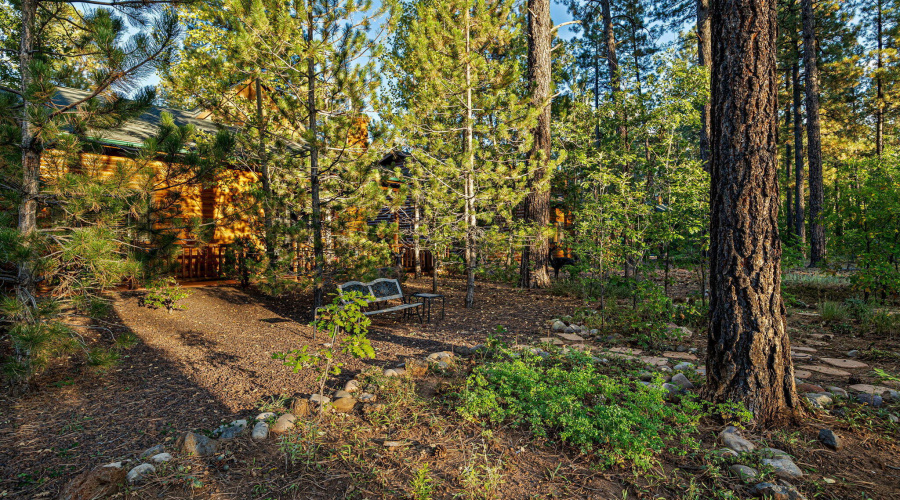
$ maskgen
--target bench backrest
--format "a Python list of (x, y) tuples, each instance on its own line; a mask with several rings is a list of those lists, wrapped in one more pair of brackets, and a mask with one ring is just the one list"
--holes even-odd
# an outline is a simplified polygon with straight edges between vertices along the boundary
[(350, 292), (354, 291), (373, 296), (376, 299), (367, 302), (378, 302), (396, 299), (403, 299), (402, 289), (398, 280), (384, 278), (380, 278), (368, 283), (364, 283), (356, 281), (352, 281), (344, 283), (338, 286), (339, 293)]

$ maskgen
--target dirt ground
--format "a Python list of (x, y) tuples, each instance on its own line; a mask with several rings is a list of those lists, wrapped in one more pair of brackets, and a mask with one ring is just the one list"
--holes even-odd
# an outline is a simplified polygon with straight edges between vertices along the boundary
[[(183, 302), (187, 310), (169, 313), (140, 306), (138, 292), (123, 292), (116, 300), (113, 314), (85, 333), (99, 343), (128, 330), (140, 339), (112, 372), (99, 375), (72, 360), (59, 363), (37, 383), (42, 388), (23, 397), (0, 395), (0, 498), (52, 498), (74, 476), (99, 465), (132, 457), (155, 444), (171, 444), (177, 435), (189, 430), (211, 430), (223, 422), (255, 416), (265, 402), (281, 396), (308, 395), (315, 391), (316, 381), (312, 372), (293, 373), (271, 354), (325, 342), (308, 325), (309, 302), (293, 298), (273, 300), (226, 285), (194, 288), (193, 294)], [(276, 439), (257, 444), (247, 439), (230, 441), (217, 458), (187, 460), (151, 485), (122, 495), (133, 498), (403, 498), (416, 464), (426, 459), (440, 483), (434, 498), (451, 498), (466, 486), (458, 484), (459, 471), (471, 466), (489, 470), (492, 459), (503, 464), (500, 498), (624, 498), (707, 498), (693, 494), (693, 480), (717, 482), (744, 492), (733, 477), (711, 477), (702, 457), (665, 454), (660, 469), (647, 477), (621, 467), (601, 471), (576, 451), (508, 428), (489, 433), (454, 418), (449, 405), (436, 404), (437, 416), (420, 411), (411, 403), (409, 411), (379, 426), (360, 413), (335, 416), (323, 424), (335, 452), (300, 465), (286, 461)], [(343, 373), (329, 384), (333, 391), (365, 369), (394, 366), (436, 351), (452, 351), (482, 343), (501, 324), (506, 330), (497, 334), (511, 343), (529, 344), (548, 334), (547, 319), (573, 313), (583, 302), (544, 291), (521, 290), (502, 284), (478, 283), (475, 309), (462, 308), (464, 289), (461, 280), (442, 280), (441, 291), (447, 295), (446, 319), (426, 324), (376, 316), (368, 336), (377, 352), (375, 360), (344, 359)], [(861, 422), (819, 414), (795, 429), (748, 431), (754, 438), (789, 452), (808, 473), (798, 487), (811, 498), (900, 498), (900, 450), (896, 425), (875, 430)], [(900, 338), (871, 338), (826, 329), (813, 311), (790, 309), (788, 319), (793, 344), (816, 344), (818, 357), (844, 357), (847, 350), (874, 347), (895, 355), (869, 363), (895, 373), (900, 371)], [(430, 376), (414, 382), (416, 392), (426, 400), (443, 401), (446, 381)], [(826, 426), (844, 435), (845, 447), (837, 453), (824, 449), (815, 439), (820, 427)], [(814, 374), (808, 382), (821, 384), (874, 383), (871, 371), (865, 369), (841, 381)], [(713, 449), (718, 425), (710, 421), (701, 437), (704, 449)], [(377, 444), (388, 438), (404, 440), (410, 446), (388, 454)], [(430, 279), (406, 281), (405, 292), (430, 291)], [(694, 335), (689, 345), (705, 351), (703, 335)], [(690, 288), (690, 273), (685, 273), (683, 288)], [(441, 428), (442, 422), (459, 423), (452, 428)]]

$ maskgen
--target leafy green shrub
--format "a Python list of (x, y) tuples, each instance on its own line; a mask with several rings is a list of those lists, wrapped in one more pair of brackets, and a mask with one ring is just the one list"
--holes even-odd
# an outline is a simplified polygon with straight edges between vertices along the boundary
[(858, 321), (866, 321), (871, 317), (874, 312), (873, 306), (867, 301), (856, 298), (849, 298), (844, 301), (844, 306), (850, 317)]
[(148, 292), (143, 301), (144, 305), (152, 309), (165, 308), (167, 312), (171, 314), (174, 309), (185, 309), (175, 303), (189, 296), (191, 292), (178, 285), (174, 277), (166, 277), (153, 282), (147, 287)]
[(866, 265), (854, 274), (850, 280), (854, 289), (863, 294), (866, 299), (870, 298), (870, 294), (880, 298), (893, 297), (900, 295), (900, 273), (888, 262), (880, 256), (871, 256), (865, 260)]
[(820, 313), (824, 321), (831, 323), (834, 322), (838, 322), (846, 320), (849, 315), (848, 310), (841, 303), (832, 301), (825, 301), (820, 304)]
[(334, 360), (337, 352), (347, 353), (357, 358), (375, 358), (375, 352), (366, 336), (371, 321), (361, 310), (368, 305), (367, 301), (375, 298), (356, 292), (349, 292), (336, 297), (330, 305), (320, 308), (317, 312), (317, 318), (313, 323), (314, 328), (328, 332), (330, 339), (322, 348), (311, 351), (308, 345), (291, 351), (273, 353), (271, 358), (283, 361), (284, 365), (291, 367), (295, 372), (319, 365), (323, 366), (319, 376), (320, 385), (319, 394), (323, 396), (325, 384), (329, 375), (340, 375), (343, 364)]
[(597, 371), (590, 356), (573, 351), (562, 357), (545, 360), (529, 354), (519, 357), (501, 355), (495, 360), (477, 367), (467, 380), (458, 411), (467, 420), (487, 424), (525, 426), (537, 437), (556, 438), (587, 453), (597, 453), (605, 466), (629, 462), (642, 469), (651, 468), (656, 462), (655, 455), (673, 441), (681, 439), (684, 445), (697, 446), (690, 437), (703, 413), (700, 405), (687, 396), (678, 402), (666, 403), (666, 390), (642, 385), (623, 378), (612, 378)]

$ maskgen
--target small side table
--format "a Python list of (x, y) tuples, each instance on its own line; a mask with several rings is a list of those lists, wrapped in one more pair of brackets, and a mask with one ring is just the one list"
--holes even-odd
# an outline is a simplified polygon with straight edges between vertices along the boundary
[(442, 306), (440, 319), (443, 320), (445, 316), (445, 296), (441, 294), (423, 293), (415, 293), (410, 296), (422, 299), (426, 310), (428, 321), (430, 324), (431, 320), (431, 313), (432, 303), (439, 298), (442, 302)]

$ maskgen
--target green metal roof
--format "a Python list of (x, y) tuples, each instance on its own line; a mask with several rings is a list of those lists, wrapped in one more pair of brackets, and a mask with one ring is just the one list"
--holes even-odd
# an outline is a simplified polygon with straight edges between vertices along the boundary
[[(89, 138), (98, 142), (103, 145), (138, 148), (142, 146), (145, 140), (156, 135), (158, 131), (162, 113), (170, 114), (176, 124), (181, 126), (189, 124), (194, 126), (199, 132), (215, 133), (224, 127), (210, 120), (198, 118), (200, 111), (190, 111), (156, 106), (152, 106), (139, 116), (131, 119), (114, 128), (99, 130), (89, 130)], [(56, 105), (63, 106), (79, 101), (90, 96), (90, 92), (70, 88), (60, 87), (53, 100)]]

